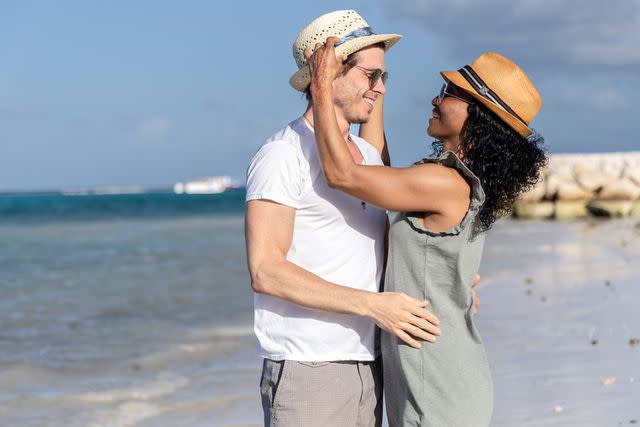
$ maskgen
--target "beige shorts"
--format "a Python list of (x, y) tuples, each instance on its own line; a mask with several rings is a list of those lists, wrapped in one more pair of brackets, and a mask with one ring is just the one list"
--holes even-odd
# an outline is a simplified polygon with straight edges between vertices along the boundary
[(264, 359), (260, 385), (265, 427), (379, 427), (382, 423), (382, 378), (380, 359), (370, 362), (345, 361), (341, 362), (320, 362), (276, 361)]

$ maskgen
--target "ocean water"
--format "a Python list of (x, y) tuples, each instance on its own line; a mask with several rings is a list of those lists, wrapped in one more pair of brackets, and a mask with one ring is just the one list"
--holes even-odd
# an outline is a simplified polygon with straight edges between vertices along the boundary
[(139, 218), (147, 219), (154, 218), (167, 218), (184, 216), (209, 214), (213, 215), (236, 214), (242, 212), (245, 193), (243, 189), (235, 189), (219, 194), (201, 195), (177, 194), (170, 192), (156, 191), (127, 194), (109, 194), (77, 193), (67, 194), (60, 192), (0, 194), (0, 224), (13, 223), (89, 220), (104, 219), (109, 220)]
[[(99, 426), (138, 425), (166, 411), (177, 417), (183, 405), (185, 420), (198, 414), (198, 422), (164, 421), (152, 425), (210, 425), (222, 410), (233, 415), (233, 399), (257, 398), (254, 392), (241, 389), (235, 395), (229, 378), (255, 377), (258, 363), (252, 329), (252, 295), (247, 273), (243, 231), (244, 192), (240, 190), (218, 195), (194, 196), (159, 193), (146, 194), (69, 196), (58, 194), (30, 195), (5, 195), (0, 197), (0, 373), (0, 425), (31, 426)], [(241, 410), (235, 419), (242, 420)]]
[[(0, 194), (0, 426), (68, 426), (72, 427), (259, 426), (262, 420), (258, 388), (260, 366), (252, 324), (252, 295), (247, 271), (243, 231), (244, 192), (240, 190), (219, 195), (193, 196), (158, 193), (116, 195)], [(640, 224), (633, 221), (526, 222), (501, 219), (487, 236), (479, 294), (483, 301), (477, 321), (487, 349), (495, 386), (494, 426), (626, 425), (640, 418), (636, 405), (640, 396), (639, 348), (629, 345), (630, 338), (640, 336), (638, 309), (640, 266)]]

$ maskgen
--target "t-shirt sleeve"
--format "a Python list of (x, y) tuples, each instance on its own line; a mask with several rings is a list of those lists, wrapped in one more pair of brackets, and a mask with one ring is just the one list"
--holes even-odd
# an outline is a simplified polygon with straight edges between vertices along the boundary
[(368, 165), (373, 165), (380, 166), (384, 165), (379, 151), (365, 140), (359, 136), (351, 135), (353, 140), (358, 140), (359, 143), (358, 146), (361, 150), (361, 152), (365, 158), (365, 163)]
[(301, 155), (295, 147), (285, 143), (280, 143), (276, 141), (263, 145), (250, 162), (247, 172), (246, 201), (262, 199), (269, 200), (298, 209), (300, 205), (300, 201), (304, 184)]

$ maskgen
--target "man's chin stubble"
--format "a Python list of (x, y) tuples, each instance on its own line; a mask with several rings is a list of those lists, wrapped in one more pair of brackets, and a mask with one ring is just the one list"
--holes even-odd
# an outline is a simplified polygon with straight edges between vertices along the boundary
[(370, 118), (370, 116), (368, 116), (364, 118), (358, 118), (351, 122), (353, 124), (363, 124), (368, 122)]

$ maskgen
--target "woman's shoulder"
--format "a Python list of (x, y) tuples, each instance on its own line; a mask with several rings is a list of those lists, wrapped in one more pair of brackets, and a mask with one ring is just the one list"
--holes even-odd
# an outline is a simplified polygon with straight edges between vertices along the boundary
[(454, 169), (457, 173), (453, 174), (456, 176), (455, 182), (462, 184), (471, 188), (473, 201), (475, 205), (481, 205), (485, 200), (485, 194), (480, 180), (458, 156), (453, 151), (447, 151), (438, 156), (424, 158), (414, 164), (414, 166), (425, 165), (422, 167), (441, 168), (445, 168), (451, 173)]

